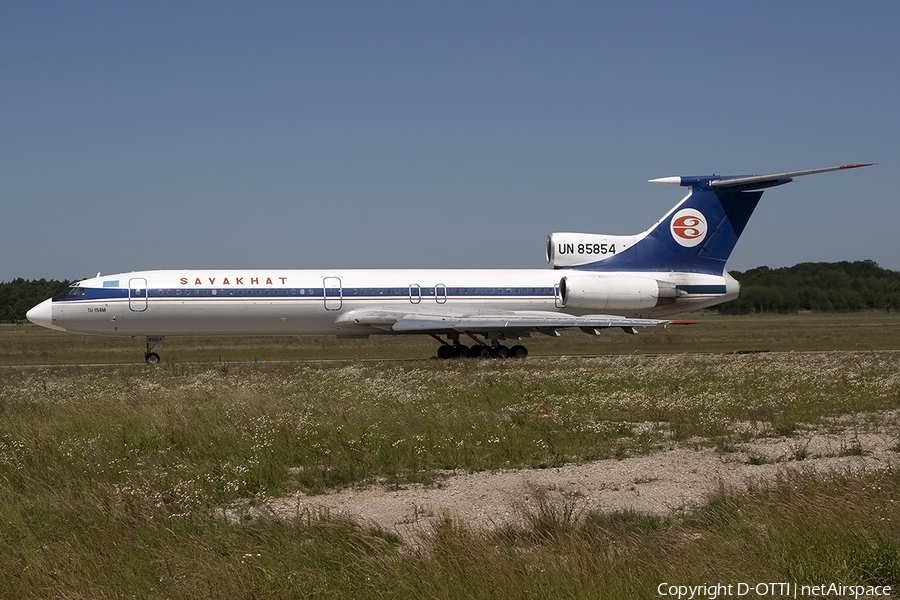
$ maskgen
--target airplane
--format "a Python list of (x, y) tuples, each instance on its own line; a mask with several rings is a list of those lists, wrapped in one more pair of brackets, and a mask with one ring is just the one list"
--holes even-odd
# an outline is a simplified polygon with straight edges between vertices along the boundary
[(737, 176), (678, 176), (653, 179), (649, 181), (691, 188), (685, 197), (645, 232), (630, 236), (564, 232), (548, 235), (545, 255), (552, 269), (472, 270), (373, 269), (271, 270), (150, 270), (99, 276), (80, 281), (26, 312), (29, 322), (59, 331), (146, 338), (145, 362), (156, 365), (161, 359), (155, 348), (168, 335), (334, 335), (340, 338), (365, 338), (377, 334), (425, 334), (439, 341), (438, 358), (472, 357), (525, 358), (529, 352), (523, 344), (504, 345), (538, 333), (557, 336), (562, 329), (576, 329), (595, 335), (605, 328), (619, 328), (634, 334), (638, 328), (670, 323), (660, 317), (708, 307), (738, 298), (740, 285), (725, 269), (725, 264), (765, 190), (791, 182), (794, 177), (863, 167), (871, 164), (846, 165), (763, 175)]

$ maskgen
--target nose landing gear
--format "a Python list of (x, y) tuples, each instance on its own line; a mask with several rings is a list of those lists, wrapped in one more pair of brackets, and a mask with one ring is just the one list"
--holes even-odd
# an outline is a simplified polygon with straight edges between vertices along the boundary
[(147, 336), (146, 341), (146, 346), (145, 361), (151, 365), (155, 365), (159, 363), (161, 359), (159, 354), (153, 351), (156, 346), (164, 341), (164, 336)]

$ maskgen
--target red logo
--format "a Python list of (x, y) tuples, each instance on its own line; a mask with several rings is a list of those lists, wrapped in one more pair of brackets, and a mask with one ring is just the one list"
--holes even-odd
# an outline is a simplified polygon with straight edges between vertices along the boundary
[(688, 208), (679, 211), (673, 215), (670, 225), (670, 230), (674, 240), (680, 245), (686, 247), (694, 247), (700, 244), (705, 239), (707, 232), (707, 222), (703, 214), (699, 210)]
[(672, 228), (674, 234), (684, 239), (691, 240), (699, 237), (703, 235), (703, 229), (701, 228), (704, 224), (700, 218), (688, 215), (684, 215), (673, 221)]

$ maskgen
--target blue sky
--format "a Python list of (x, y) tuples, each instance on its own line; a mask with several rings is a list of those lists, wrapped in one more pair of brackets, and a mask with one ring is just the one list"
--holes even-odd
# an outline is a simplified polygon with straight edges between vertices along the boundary
[(674, 175), (763, 173), (857, 162), (877, 162), (876, 168), (808, 177), (766, 193), (727, 267), (789, 266), (798, 262), (872, 259), (887, 268), (900, 269), (900, 204), (896, 188), (900, 126), (900, 3), (896, 2), (479, 2), (166, 2), (5, 2), (0, 7), (0, 278), (66, 278), (150, 268), (543, 267), (545, 235), (557, 230), (630, 234), (644, 230), (680, 199), (683, 189), (646, 183), (649, 178)]

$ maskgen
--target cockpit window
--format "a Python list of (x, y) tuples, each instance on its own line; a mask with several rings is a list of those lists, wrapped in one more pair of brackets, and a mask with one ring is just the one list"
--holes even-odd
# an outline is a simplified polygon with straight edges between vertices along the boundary
[(66, 300), (84, 296), (85, 292), (85, 288), (73, 285), (69, 287), (65, 290), (53, 298), (53, 300)]

